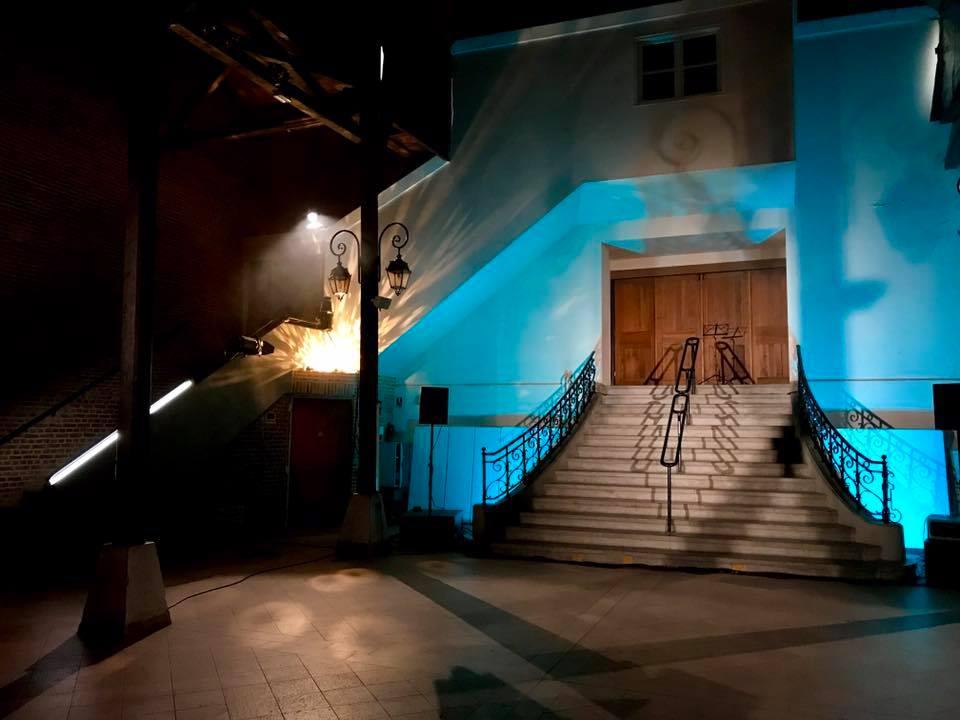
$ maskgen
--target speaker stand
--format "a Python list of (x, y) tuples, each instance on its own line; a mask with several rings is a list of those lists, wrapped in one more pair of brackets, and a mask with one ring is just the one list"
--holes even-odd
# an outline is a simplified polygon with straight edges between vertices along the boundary
[(428, 516), (432, 516), (433, 492), (433, 485), (434, 465), (433, 461), (434, 455), (434, 432), (435, 426), (431, 423), (430, 430), (431, 435), (430, 440), (428, 466), (428, 508), (427, 512)]

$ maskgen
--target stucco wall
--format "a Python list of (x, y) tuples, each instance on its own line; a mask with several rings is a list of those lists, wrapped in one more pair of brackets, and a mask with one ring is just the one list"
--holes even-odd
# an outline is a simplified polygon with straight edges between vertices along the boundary
[[(381, 227), (398, 218), (411, 226), (412, 241), (404, 253), (415, 273), (409, 289), (381, 319), (381, 348), (385, 348), (426, 317), (437, 304), (584, 182), (792, 160), (791, 3), (785, 0), (734, 4), (717, 10), (718, 3), (698, 0), (633, 11), (613, 17), (615, 27), (535, 42), (457, 54), (454, 59), (454, 144), (451, 163), (381, 210)], [(639, 37), (717, 27), (720, 40), (722, 93), (657, 104), (635, 105), (635, 40)]]
[(957, 173), (943, 168), (950, 127), (929, 122), (937, 33), (933, 11), (924, 8), (883, 13), (799, 26), (796, 47), (796, 125), (797, 137), (795, 274), (799, 304), (797, 332), (809, 376), (822, 379), (813, 389), (827, 406), (842, 407), (847, 393), (875, 410), (928, 410), (932, 407), (931, 381), (960, 379), (960, 357), (952, 349), (960, 328), (960, 316), (954, 311), (960, 301), (956, 272), (960, 258), (960, 200), (955, 189)]

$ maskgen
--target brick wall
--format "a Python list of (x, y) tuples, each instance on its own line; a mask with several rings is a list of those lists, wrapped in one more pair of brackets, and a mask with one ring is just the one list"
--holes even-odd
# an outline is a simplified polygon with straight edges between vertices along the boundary
[[(12, 67), (11, 81), (0, 86), (0, 320), (5, 330), (0, 391), (0, 435), (4, 435), (118, 364), (121, 272), (126, 182), (125, 118), (117, 100), (101, 88), (90, 88), (66, 67), (24, 63)], [(201, 149), (164, 154), (161, 165), (157, 261), (155, 395), (220, 363), (225, 340), (241, 332), (241, 240), (263, 210), (256, 205), (253, 186), (220, 151)], [(56, 469), (117, 426), (117, 385), (115, 377), (11, 443), (0, 446), (0, 507), (16, 504), (25, 488), (38, 487)]]
[(285, 395), (240, 433), (211, 464), (217, 474), (217, 483), (220, 489), (215, 504), (217, 512), (221, 514), (220, 524), (257, 528), (261, 532), (279, 529), (285, 526), (290, 441), (291, 397)]

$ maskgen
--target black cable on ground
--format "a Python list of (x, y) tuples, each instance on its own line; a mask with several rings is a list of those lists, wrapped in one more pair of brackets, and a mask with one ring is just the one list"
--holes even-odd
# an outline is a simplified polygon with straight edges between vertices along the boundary
[(333, 554), (331, 553), (323, 556), (280, 566), (271, 567), (256, 571), (230, 583), (196, 592), (181, 599), (166, 608), (170, 610), (187, 600), (209, 593), (228, 588), (238, 585), (249, 579), (259, 575), (299, 566), (318, 562), (332, 558)]

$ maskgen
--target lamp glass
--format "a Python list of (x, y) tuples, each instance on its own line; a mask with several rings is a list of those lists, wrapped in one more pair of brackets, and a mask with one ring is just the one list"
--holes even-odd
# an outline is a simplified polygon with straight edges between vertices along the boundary
[(391, 261), (386, 268), (386, 272), (389, 284), (391, 288), (397, 296), (401, 295), (403, 291), (407, 288), (412, 271), (408, 265), (398, 253), (398, 257)]
[(331, 271), (328, 280), (329, 287), (331, 294), (341, 300), (348, 294), (350, 287), (351, 279), (351, 275), (347, 269), (339, 262)]

